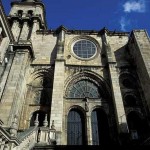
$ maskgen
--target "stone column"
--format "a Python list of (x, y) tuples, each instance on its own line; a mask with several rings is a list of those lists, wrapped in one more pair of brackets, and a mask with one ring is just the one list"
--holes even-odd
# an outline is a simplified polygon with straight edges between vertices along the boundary
[(15, 21), (14, 19), (13, 24), (11, 29), (14, 36), (15, 41), (18, 41), (18, 38), (20, 34), (21, 29), (20, 26), (19, 22), (16, 20)]
[(88, 139), (87, 143), (88, 145), (92, 145), (92, 133), (91, 120), (91, 116), (88, 112), (86, 116), (87, 120), (87, 139), (88, 137), (87, 141)]
[(24, 22), (20, 36), (19, 40), (21, 40), (26, 41), (28, 37), (29, 31), (29, 29), (28, 22)]
[(0, 106), (0, 117), (4, 123), (5, 125), (10, 126), (13, 118), (13, 115), (15, 114), (19, 115), (18, 116), (19, 119), (21, 114), (22, 105), (24, 101), (24, 90), (26, 85), (26, 81), (25, 76), (27, 67), (30, 62), (30, 58), (28, 50), (17, 50), (14, 57), (12, 64), (7, 81), (5, 87), (2, 97), (2, 102)]

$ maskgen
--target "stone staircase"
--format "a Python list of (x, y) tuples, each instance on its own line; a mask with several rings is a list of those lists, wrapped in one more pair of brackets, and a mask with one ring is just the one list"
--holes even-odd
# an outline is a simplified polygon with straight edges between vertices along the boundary
[[(17, 123), (17, 119), (15, 118), (10, 128), (7, 128), (3, 127), (3, 124), (0, 120), (0, 150), (24, 150), (41, 149), (39, 148), (44, 147), (47, 149), (53, 150), (54, 148), (53, 144), (54, 145), (56, 145), (56, 132), (54, 128), (49, 128), (47, 123), (45, 123), (43, 127), (38, 127), (38, 122), (39, 121), (35, 120), (35, 126), (31, 127), (28, 129), (24, 131), (20, 132), (17, 131), (18, 127)], [(54, 127), (54, 126), (55, 125), (51, 126)]]

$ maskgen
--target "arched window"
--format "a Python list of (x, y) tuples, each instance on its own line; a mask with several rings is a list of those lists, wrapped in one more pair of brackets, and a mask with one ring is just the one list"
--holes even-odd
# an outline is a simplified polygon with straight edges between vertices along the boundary
[(93, 98), (100, 98), (99, 91), (98, 93), (98, 88), (94, 83), (87, 80), (81, 80), (77, 82), (70, 88), (69, 93), (69, 98), (86, 98), (84, 97)]
[(91, 117), (92, 133), (92, 144), (95, 145), (105, 145), (109, 143), (110, 141), (109, 132), (109, 128), (107, 116), (101, 109), (96, 109), (92, 112)]
[(85, 123), (83, 115), (80, 111), (76, 109), (72, 109), (69, 113), (68, 115), (67, 128), (67, 144), (70, 145), (85, 145), (85, 126), (84, 121)]

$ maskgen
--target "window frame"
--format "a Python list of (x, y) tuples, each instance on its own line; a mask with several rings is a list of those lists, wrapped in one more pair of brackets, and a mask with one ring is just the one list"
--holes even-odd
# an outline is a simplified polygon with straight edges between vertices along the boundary
[[(78, 39), (80, 40), (76, 40), (72, 45), (72, 50), (75, 56), (81, 59), (90, 59), (94, 57), (96, 55), (97, 51), (97, 47), (95, 43), (90, 40), (86, 39)], [(88, 49), (88, 44), (90, 44), (89, 47), (90, 45), (90, 49)], [(92, 56), (88, 57), (90, 54), (89, 52), (91, 52), (91, 55)], [(75, 46), (77, 49), (77, 50), (75, 53)], [(92, 50), (94, 47), (94, 51), (92, 54)], [(85, 50), (86, 53), (85, 54), (83, 53)], [(77, 54), (76, 52), (80, 52), (80, 55), (79, 53)], [(86, 57), (82, 57), (85, 55)], [(80, 48), (79, 46), (80, 44)], [(82, 46), (82, 50), (81, 48)], [(86, 46), (83, 46), (84, 45)]]
[[(98, 52), (98, 48), (97, 43), (96, 44), (93, 40), (86, 38), (80, 38), (72, 42), (71, 47), (71, 52), (74, 57), (80, 60), (90, 60), (94, 58), (96, 57), (94, 56), (96, 56)], [(91, 43), (91, 45), (92, 43), (95, 48), (95, 51), (93, 55), (91, 57), (85, 58), (79, 56), (74, 52), (74, 48), (75, 44), (76, 44), (81, 41), (86, 41)]]
[[(101, 97), (101, 95), (99, 91), (98, 86), (89, 80), (85, 79), (82, 79), (78, 81), (73, 84), (72, 85), (68, 90), (69, 90), (68, 93), (67, 98), (72, 99), (82, 99), (86, 97), (88, 97), (90, 99), (100, 99)], [(74, 89), (76, 89), (80, 95), (79, 97), (75, 97), (76, 92), (73, 93), (73, 92), (70, 92)], [(87, 93), (91, 95), (93, 96), (91, 97), (89, 97), (85, 94), (87, 94)], [(75, 95), (72, 97), (70, 96), (71, 94), (72, 93)], [(82, 94), (86, 95), (84, 97), (81, 97)], [(95, 93), (97, 93), (97, 95), (96, 95), (97, 97), (94, 97)], [(84, 84), (80, 84), (83, 82), (85, 82)], [(78, 89), (78, 87), (75, 86), (77, 86), (80, 85)], [(79, 89), (81, 89), (81, 93), (80, 91)], [(89, 88), (90, 86), (90, 90)], [(94, 93), (93, 91), (94, 89)]]

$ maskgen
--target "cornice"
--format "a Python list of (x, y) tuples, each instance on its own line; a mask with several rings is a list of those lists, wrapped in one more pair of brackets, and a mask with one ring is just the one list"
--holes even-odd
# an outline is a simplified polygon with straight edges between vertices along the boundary
[(72, 30), (65, 28), (67, 27), (61, 26), (56, 29), (54, 31), (53, 29), (49, 30), (38, 30), (37, 33), (40, 34), (56, 34), (60, 33), (58, 32), (60, 29), (64, 29), (66, 33), (66, 34), (70, 34), (83, 35), (102, 35), (107, 34), (109, 36), (129, 36), (130, 32), (113, 31), (111, 31), (107, 30), (109, 29), (104, 28), (100, 30)]

